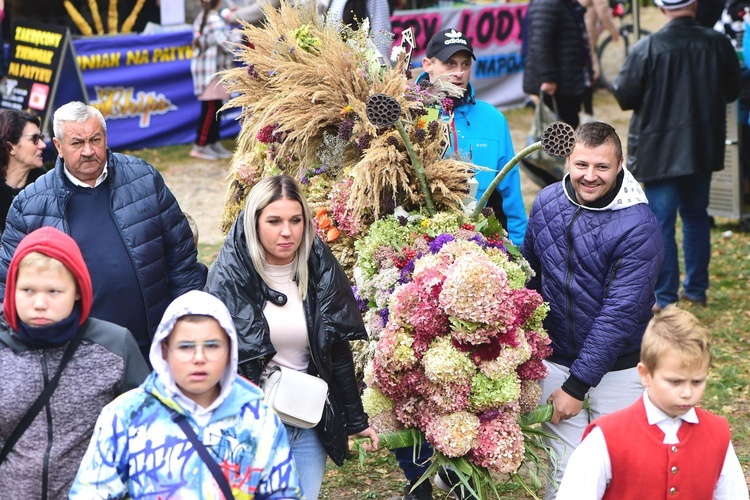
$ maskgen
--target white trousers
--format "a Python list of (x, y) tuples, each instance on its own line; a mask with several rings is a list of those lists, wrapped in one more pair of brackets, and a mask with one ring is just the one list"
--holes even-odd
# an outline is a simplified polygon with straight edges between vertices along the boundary
[[(599, 384), (588, 391), (589, 409), (584, 409), (575, 417), (562, 421), (556, 425), (549, 423), (542, 424), (542, 430), (557, 437), (559, 439), (545, 439), (544, 442), (554, 450), (557, 456), (556, 463), (550, 459), (549, 465), (550, 475), (554, 478), (554, 482), (548, 482), (545, 495), (546, 500), (556, 499), (557, 488), (562, 479), (569, 457), (581, 441), (584, 430), (589, 423), (599, 417), (616, 411), (631, 405), (641, 396), (644, 390), (637, 372), (637, 368), (633, 368), (609, 372), (604, 376)], [(549, 396), (562, 385), (569, 376), (570, 368), (559, 364), (543, 361), (550, 373), (542, 382), (542, 392), (540, 404), (546, 404)], [(554, 470), (554, 476), (550, 473)]]

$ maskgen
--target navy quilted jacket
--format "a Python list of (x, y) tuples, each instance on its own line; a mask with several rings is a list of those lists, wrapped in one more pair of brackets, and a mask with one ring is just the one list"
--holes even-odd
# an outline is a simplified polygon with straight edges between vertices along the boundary
[[(175, 198), (166, 186), (160, 174), (148, 163), (136, 157), (114, 153), (108, 150), (107, 165), (113, 218), (122, 235), (133, 261), (146, 305), (150, 337), (152, 337), (166, 308), (173, 299), (191, 290), (201, 290), (205, 284), (204, 270), (197, 261), (197, 251), (190, 228)], [(55, 168), (24, 189), (14, 200), (8, 216), (6, 229), (2, 236), (0, 252), (0, 301), (4, 297), (6, 277), (10, 260), (21, 239), (27, 234), (42, 226), (53, 226), (70, 235), (69, 226), (66, 217), (66, 209), (71, 193), (64, 182), (62, 159), (58, 158)]]
[(553, 356), (550, 360), (570, 367), (572, 376), (581, 382), (584, 390), (597, 385), (605, 374), (613, 369), (622, 358), (637, 358), (645, 328), (652, 315), (651, 308), (655, 301), (654, 286), (662, 264), (664, 253), (661, 229), (640, 187), (626, 169), (624, 181), (616, 198), (607, 208), (593, 209), (580, 205), (567, 195), (563, 187), (565, 181), (556, 183), (542, 190), (534, 202), (521, 251), (537, 273), (527, 286), (538, 290), (552, 307), (544, 323), (552, 341)]

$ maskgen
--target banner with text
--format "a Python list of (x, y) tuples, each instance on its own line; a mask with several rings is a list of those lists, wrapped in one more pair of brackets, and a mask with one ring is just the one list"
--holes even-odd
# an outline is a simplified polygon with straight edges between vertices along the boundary
[(15, 23), (11, 31), (8, 55), (8, 70), (0, 95), (0, 107), (32, 112), (40, 117), (42, 132), (46, 131), (53, 111), (61, 104), (60, 100), (86, 99), (82, 78), (76, 64), (68, 30), (65, 26), (50, 25), (22, 19)]
[[(107, 121), (109, 147), (115, 150), (130, 149), (189, 143), (195, 140), (198, 120), (200, 115), (200, 104), (193, 92), (190, 62), (192, 55), (192, 34), (189, 30), (155, 35), (133, 35), (85, 38), (74, 41), (78, 62), (88, 93), (90, 104), (100, 110)], [(230, 137), (239, 133), (239, 125), (235, 120), (237, 113), (229, 111), (222, 114), (221, 137)]]
[(413, 64), (420, 66), (428, 42), (434, 34), (444, 29), (453, 28), (471, 38), (476, 60), (473, 65), (471, 80), (478, 98), (502, 108), (516, 106), (523, 102), (525, 95), (522, 89), (523, 68), (524, 62), (521, 52), (522, 32), (528, 4), (509, 3), (509, 4), (468, 6), (464, 8), (442, 8), (426, 10), (396, 11), (392, 17), (392, 28), (395, 35), (394, 45), (400, 44), (402, 30), (413, 28), (415, 37), (416, 47), (412, 57)]

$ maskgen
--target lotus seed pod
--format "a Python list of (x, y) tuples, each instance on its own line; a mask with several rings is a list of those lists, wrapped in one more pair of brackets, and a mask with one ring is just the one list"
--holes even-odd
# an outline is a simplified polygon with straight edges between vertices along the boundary
[(543, 131), (541, 139), (542, 146), (544, 151), (551, 156), (564, 158), (571, 155), (575, 144), (575, 131), (569, 124), (557, 121), (552, 123)]
[(393, 125), (399, 118), (401, 114), (401, 107), (395, 99), (385, 94), (376, 94), (368, 98), (366, 105), (366, 115), (370, 122), (379, 127), (387, 127)]

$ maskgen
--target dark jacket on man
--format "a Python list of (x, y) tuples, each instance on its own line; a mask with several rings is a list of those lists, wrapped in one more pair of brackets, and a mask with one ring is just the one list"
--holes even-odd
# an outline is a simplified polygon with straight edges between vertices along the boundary
[[(203, 289), (206, 274), (197, 260), (197, 251), (189, 225), (176, 200), (165, 184), (160, 174), (144, 160), (132, 156), (114, 153), (108, 150), (107, 164), (111, 214), (132, 261), (121, 265), (133, 265), (139, 282), (148, 321), (148, 334), (152, 337), (166, 308), (172, 300), (188, 291)], [(70, 235), (67, 206), (73, 192), (65, 176), (63, 162), (58, 158), (55, 168), (24, 189), (14, 200), (8, 216), (6, 229), (2, 236), (0, 252), (0, 297), (4, 296), (7, 270), (14, 251), (25, 235), (42, 226), (52, 226)], [(100, 319), (107, 319), (106, 311), (96, 313)], [(130, 304), (121, 304), (117, 307), (134, 307)], [(139, 332), (133, 332), (137, 339)]]
[(631, 50), (614, 84), (614, 94), (623, 110), (633, 110), (628, 137), (628, 168), (641, 183), (695, 174), (707, 174), (724, 168), (726, 105), (738, 98), (740, 89), (740, 69), (735, 51), (726, 36), (703, 26), (690, 16), (675, 18), (657, 32), (639, 41)]
[(523, 79), (523, 89), (526, 94), (539, 95), (541, 84), (547, 82), (557, 82), (557, 94), (564, 96), (582, 96), (585, 87), (584, 74), (587, 55), (582, 30), (572, 11), (578, 3), (573, 0), (574, 5), (568, 0), (532, 0), (527, 12), (527, 40), (526, 55)]

